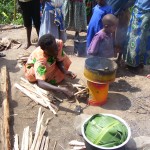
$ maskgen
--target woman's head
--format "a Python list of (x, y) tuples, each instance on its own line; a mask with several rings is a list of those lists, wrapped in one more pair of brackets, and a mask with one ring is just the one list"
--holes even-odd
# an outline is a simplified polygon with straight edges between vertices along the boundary
[(106, 0), (96, 0), (98, 5), (102, 6), (106, 5)]
[(49, 34), (46, 34), (42, 36), (41, 37), (38, 42), (38, 46), (42, 47), (41, 48), (47, 55), (56, 57), (58, 53), (58, 49), (55, 38), (53, 35)]
[(109, 14), (105, 15), (102, 19), (103, 27), (105, 30), (105, 31), (109, 32), (113, 33), (111, 32), (115, 32), (116, 29), (118, 24), (118, 19), (112, 14)]

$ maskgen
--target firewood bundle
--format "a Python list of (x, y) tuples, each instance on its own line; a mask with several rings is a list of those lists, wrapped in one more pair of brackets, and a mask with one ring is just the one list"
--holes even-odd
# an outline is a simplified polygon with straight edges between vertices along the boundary
[(50, 111), (51, 111), (56, 115), (58, 110), (57, 106), (56, 106), (51, 102), (53, 101), (48, 98), (48, 91), (44, 90), (40, 88), (35, 84), (33, 84), (29, 83), (26, 79), (22, 78), (21, 77), (21, 81), (20, 84), (17, 84), (16, 82), (15, 87), (17, 88), (22, 92), (29, 97), (38, 104), (42, 105), (42, 106), (50, 109)]
[(49, 136), (47, 136), (45, 135), (48, 123), (48, 122), (47, 120), (45, 124), (43, 123), (44, 113), (42, 113), (41, 108), (40, 106), (37, 119), (37, 123), (34, 138), (33, 135), (32, 131), (31, 131), (29, 126), (28, 125), (25, 129), (24, 127), (22, 138), (21, 144), (20, 147), (22, 148), (19, 148), (19, 142), (18, 138), (19, 140), (17, 133), (14, 137), (14, 149), (12, 150), (20, 150), (18, 149), (25, 150), (48, 150), (49, 148)]

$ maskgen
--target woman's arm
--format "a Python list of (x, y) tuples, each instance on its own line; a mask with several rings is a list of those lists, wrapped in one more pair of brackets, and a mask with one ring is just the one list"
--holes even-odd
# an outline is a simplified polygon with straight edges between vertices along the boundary
[(71, 97), (73, 96), (73, 93), (66, 88), (64, 87), (58, 87), (48, 83), (42, 80), (37, 79), (39, 80), (37, 80), (37, 85), (41, 88), (48, 91), (52, 90), (53, 91), (62, 92), (68, 96)]
[(56, 63), (61, 72), (70, 77), (73, 79), (76, 78), (76, 75), (70, 71), (66, 70), (62, 61), (60, 61), (56, 62)]

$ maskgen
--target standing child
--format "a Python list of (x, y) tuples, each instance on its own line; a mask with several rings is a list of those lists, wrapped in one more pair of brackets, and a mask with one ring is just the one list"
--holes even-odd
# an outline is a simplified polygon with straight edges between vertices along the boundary
[(97, 4), (93, 9), (93, 14), (89, 23), (87, 34), (87, 46), (88, 48), (90, 44), (92, 40), (92, 39), (97, 32), (101, 29), (103, 28), (102, 21), (103, 16), (107, 14), (111, 14), (112, 13), (112, 9), (110, 5), (109, 7), (106, 3), (106, 0), (97, 0)]
[(95, 35), (88, 49), (88, 54), (91, 55), (96, 56), (109, 58), (114, 57), (113, 38), (112, 33), (114, 33), (116, 29), (118, 22), (117, 18), (113, 15), (112, 14), (108, 14), (104, 16), (102, 20), (103, 25), (103, 29), (102, 29), (97, 33)]

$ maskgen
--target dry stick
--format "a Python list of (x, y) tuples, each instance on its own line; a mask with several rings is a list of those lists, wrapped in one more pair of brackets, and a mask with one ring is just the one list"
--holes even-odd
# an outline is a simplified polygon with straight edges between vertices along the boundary
[(50, 117), (52, 118), (47, 118), (47, 121), (46, 119), (45, 125), (49, 125), (47, 124), (55, 117)]
[[(36, 145), (37, 141), (40, 131), (42, 120), (43, 122), (44, 112), (40, 118), (39, 113), (38, 115), (38, 119), (37, 123), (36, 130), (33, 142), (31, 146), (30, 150), (34, 150)], [(40, 112), (40, 111), (39, 110), (39, 112)]]
[(58, 142), (58, 145), (64, 150), (65, 150), (62, 146), (62, 144), (61, 146)]
[(80, 88), (87, 88), (83, 85), (77, 84), (72, 84), (73, 87)]
[(24, 146), (25, 134), (25, 128), (24, 128), (22, 136), (22, 139), (21, 150), (24, 150)]
[(4, 135), (3, 124), (1, 120), (1, 141), (2, 145), (1, 143), (1, 149), (3, 150), (4, 148)]
[(24, 144), (23, 147), (24, 145), (24, 150), (28, 150), (29, 148), (29, 126), (25, 128), (25, 133), (24, 140)]
[[(22, 86), (31, 92), (34, 93), (40, 97), (41, 97), (38, 92), (35, 88), (36, 87), (32, 86), (29, 84), (22, 81), (20, 83), (21, 87)], [(48, 100), (46, 101), (50, 101), (46, 95), (41, 92), (43, 96)], [(40, 91), (41, 91), (41, 90), (40, 89)]]
[[(27, 89), (29, 92), (32, 92), (38, 96), (38, 98), (42, 98), (43, 101), (47, 104), (47, 107), (49, 107), (48, 105), (49, 105), (49, 102), (52, 107), (55, 108), (57, 111), (58, 109), (57, 106), (55, 106), (54, 104), (50, 103), (50, 100), (45, 95), (43, 95), (43, 93), (41, 93), (41, 90), (38, 88), (38, 86), (34, 86), (37, 87), (37, 89), (39, 89), (38, 91), (31, 86), (26, 85), (26, 83), (21, 83), (21, 86), (23, 86), (23, 88)], [(29, 90), (30, 89), (30, 90)], [(41, 94), (40, 94), (41, 93)]]
[(63, 102), (63, 100), (55, 96), (53, 96), (54, 98), (60, 102)]
[(29, 136), (29, 150), (32, 144), (32, 140), (33, 136), (32, 135), (32, 131), (30, 131)]
[(74, 96), (75, 96), (84, 92), (88, 90), (86, 89), (84, 89), (80, 91), (75, 93)]
[[(35, 88), (39, 89), (34, 91), (34, 90), (32, 91), (41, 97), (39, 94), (38, 90), (39, 92), (40, 90), (40, 94), (41, 92), (42, 94), (47, 100), (47, 101), (51, 101), (51, 100), (47, 98), (49, 97), (47, 97), (49, 93), (49, 92), (39, 87), (35, 84), (28, 83), (30, 82), (25, 79), (21, 77), (21, 79), (24, 83), (29, 84), (27, 85), (25, 85), (25, 84), (21, 86), (27, 86), (25, 88), (30, 88), (28, 86), (29, 85), (33, 90), (33, 87), (35, 90)], [(55, 105), (51, 103), (51, 106), (57, 110), (58, 110), (57, 106), (55, 106)]]
[(48, 150), (49, 144), (49, 136), (46, 137), (46, 138), (44, 150)]
[[(21, 77), (20, 79), (24, 82), (29, 84), (30, 86), (35, 87), (33, 86), (37, 84), (32, 84), (27, 80)], [(43, 94), (48, 95), (49, 93), (49, 92), (37, 86), (41, 91)]]
[(53, 148), (53, 150), (55, 150), (57, 142), (56, 140)]
[[(58, 110), (57, 106), (53, 105), (55, 104), (50, 103), (51, 106), (49, 106), (49, 103), (50, 101), (47, 96), (44, 95), (48, 95), (47, 91), (38, 87), (36, 84), (31, 84), (26, 80), (23, 78), (21, 78), (22, 81), (28, 84), (29, 84), (30, 88), (28, 87), (29, 86), (24, 84), (21, 86), (24, 86), (24, 88), (29, 89), (30, 89), (30, 92), (32, 92), (36, 94), (41, 97), (42, 97), (42, 98), (47, 105), (47, 107), (51, 108), (52, 110), (52, 111), (56, 111), (54, 110), (53, 109), (54, 107), (57, 111)], [(36, 88), (36, 90), (32, 89), (35, 88)], [(53, 108), (50, 107), (52, 106)], [(54, 113), (55, 115), (55, 112)]]
[(43, 150), (45, 145), (46, 137), (47, 136), (43, 136), (42, 142), (40, 148), (40, 150)]
[(4, 92), (3, 97), (3, 127), (4, 139), (4, 143), (1, 143), (5, 145), (3, 147), (5, 148), (2, 150), (11, 150), (10, 136), (10, 132), (9, 119), (10, 119), (9, 116), (10, 118), (9, 114), (10, 116), (9, 107), (9, 94), (8, 83), (9, 79), (8, 78), (8, 74), (6, 66), (5, 66), (1, 68), (1, 71), (2, 81), (1, 81), (3, 89), (2, 87), (2, 90), (3, 94)]
[(14, 137), (14, 150), (19, 150), (19, 142), (18, 135), (17, 133)]
[(37, 103), (38, 103), (43, 106), (46, 107), (47, 107), (47, 103), (46, 105), (45, 102), (44, 102), (38, 97), (33, 93), (32, 93), (18, 84), (16, 82), (15, 87), (16, 87), (22, 92), (25, 94)]
[(48, 102), (48, 98), (44, 97), (39, 89), (35, 86), (35, 88), (38, 92), (39, 94), (47, 105), (49, 107), (50, 111), (51, 111), (56, 115), (57, 115), (56, 111), (53, 109), (50, 102)]
[(41, 129), (38, 137), (36, 145), (35, 150), (39, 150), (42, 140), (44, 134), (47, 128), (47, 126), (45, 126), (41, 125)]

